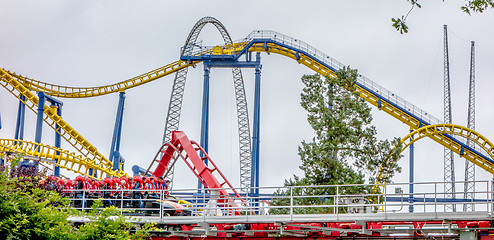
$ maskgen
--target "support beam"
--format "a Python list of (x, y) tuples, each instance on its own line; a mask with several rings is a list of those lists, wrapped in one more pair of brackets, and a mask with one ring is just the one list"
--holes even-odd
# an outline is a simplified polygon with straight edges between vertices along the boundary
[[(414, 195), (413, 197), (414, 189), (414, 143), (412, 143), (409, 148), (410, 149), (409, 162), (409, 212), (412, 213), (414, 212), (414, 205), (413, 207), (414, 201)], [(409, 130), (412, 132), (413, 132), (413, 130)], [(412, 140), (413, 142), (413, 138), (412, 136)]]
[[(204, 73), (203, 92), (202, 107), (201, 130), (201, 140), (200, 138), (201, 145), (206, 152), (207, 154), (208, 152), (209, 134), (209, 96), (210, 90), (209, 92), (210, 76), (210, 68), (209, 63), (208, 61), (204, 61)], [(202, 187), (202, 183), (198, 180), (198, 186), (199, 192)], [(208, 164), (207, 159), (204, 160), (206, 161), (204, 161), (206, 165)], [(205, 157), (202, 154), (201, 155), (201, 157)]]
[[(52, 107), (57, 108), (57, 114), (61, 117), (61, 109), (63, 105), (63, 102), (57, 99), (42, 92), (38, 92), (38, 104), (37, 113), (36, 128), (35, 143), (41, 143), (42, 135), (42, 129), (44, 114), (44, 109), (46, 101), (50, 102)], [(61, 144), (61, 134), (57, 131), (62, 131), (61, 130), (57, 124), (54, 125), (57, 130), (55, 134), (55, 146), (60, 148)], [(60, 172), (59, 167), (54, 166), (54, 175), (59, 176)], [(36, 168), (38, 167), (39, 161), (35, 161), (36, 163)], [(57, 150), (57, 155), (60, 154)], [(18, 118), (19, 121), (19, 115)]]
[[(211, 68), (232, 68), (236, 69), (245, 68), (255, 68), (256, 76), (257, 91), (254, 96), (257, 96), (257, 105), (260, 105), (260, 79), (261, 67), (260, 60), (261, 62), (260, 52), (258, 52), (256, 56), (256, 60), (253, 62), (250, 56), (251, 53), (247, 53), (246, 61), (240, 61), (236, 58), (229, 55), (208, 55), (192, 56), (197, 61), (202, 61), (204, 65), (204, 78), (203, 101), (201, 129), (201, 146), (208, 152), (208, 148), (209, 114), (209, 81)], [(249, 174), (250, 178), (247, 182), (247, 186), (250, 182), (250, 188), (254, 189), (259, 186), (259, 178), (258, 174), (259, 170), (259, 154), (258, 150), (254, 150), (255, 147), (253, 146), (252, 153), (250, 158), (251, 164), (243, 164), (247, 166), (251, 165)], [(254, 134), (258, 133), (256, 136), (252, 138), (253, 144), (257, 141), (257, 149), (259, 149), (259, 120), (260, 106), (257, 106), (257, 117), (254, 115), (254, 122), (256, 118), (258, 122), (254, 124)], [(251, 192), (246, 191), (246, 193), (253, 194), (255, 195), (256, 190), (251, 190)], [(245, 98), (243, 100), (245, 107), (241, 106), (246, 109), (246, 105)], [(257, 163), (256, 165), (252, 162), (257, 158)], [(254, 152), (257, 152), (257, 157), (254, 157)], [(245, 109), (245, 117), (247, 120), (247, 114)], [(198, 182), (198, 187), (201, 188), (201, 186)], [(247, 143), (251, 143), (249, 138)], [(239, 73), (233, 75), (240, 75), (240, 70)], [(240, 86), (244, 86), (242, 82)], [(248, 126), (248, 122), (244, 123)], [(257, 131), (255, 129), (257, 125)], [(257, 194), (259, 191), (257, 188)]]
[[(61, 128), (57, 125), (59, 124), (55, 124), (56, 131), (55, 134), (55, 147), (60, 148), (61, 148)], [(61, 117), (62, 115), (62, 105), (58, 106), (54, 103), (52, 103), (52, 107), (58, 108), (57, 109), (57, 115)], [(60, 167), (55, 164), (54, 165), (54, 175), (58, 177), (60, 176)], [(60, 155), (60, 151), (56, 151), (56, 155)]]
[(121, 135), (122, 129), (123, 115), (125, 99), (125, 91), (124, 93), (123, 91), (119, 93), (119, 101), (114, 128), (111, 146), (110, 154), (109, 159), (113, 164), (113, 170), (115, 170), (119, 169), (124, 170), (124, 166), (122, 161), (121, 160), (120, 149)]
[(44, 108), (46, 100), (45, 95), (43, 92), (38, 92), (38, 96), (39, 100), (38, 103), (37, 116), (36, 125), (35, 142), (40, 143), (41, 143), (42, 132), (42, 128), (44, 112)]
[[(450, 83), (449, 60), (448, 44), (447, 25), (443, 25), (444, 33), (444, 123), (451, 124), (452, 122), (451, 97)], [(455, 199), (455, 183), (454, 158), (453, 151), (447, 148), (444, 148), (444, 181), (445, 183), (444, 188), (445, 196), (451, 198)], [(451, 211), (456, 212), (456, 205), (446, 205), (446, 208)]]
[(255, 83), (254, 106), (254, 116), (253, 139), (253, 146), (252, 161), (251, 190), (251, 197), (259, 197), (259, 165), (260, 131), (260, 106), (261, 76), (260, 53), (258, 52), (256, 56), (256, 60), (259, 64), (255, 67)]
[(25, 101), (25, 96), (23, 95), (21, 95), (21, 99), (19, 102), (17, 118), (15, 134), (15, 139), (22, 140), (23, 140), (24, 130), (25, 111), (25, 104), (22, 102)]
[[(470, 75), (469, 84), (469, 92), (468, 111), (467, 128), (475, 130), (475, 43), (473, 40), (471, 43)], [(465, 159), (465, 173), (464, 196), (465, 199), (473, 199), (474, 195), (473, 193), (475, 189), (475, 164)], [(465, 211), (474, 211), (474, 204), (464, 204), (463, 209)], [(475, 149), (475, 144), (467, 138), (467, 146)]]

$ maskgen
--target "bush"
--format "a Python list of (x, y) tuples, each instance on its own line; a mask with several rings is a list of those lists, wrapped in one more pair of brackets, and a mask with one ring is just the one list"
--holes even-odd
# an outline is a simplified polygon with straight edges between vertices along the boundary
[[(90, 212), (80, 212), (70, 207), (70, 200), (63, 198), (56, 192), (39, 189), (41, 179), (35, 167), (17, 167), (15, 163), (20, 159), (11, 162), (14, 167), (10, 168), (0, 165), (0, 239), (68, 239), (143, 239), (149, 237), (149, 230), (153, 225), (147, 224), (141, 229), (135, 230), (132, 223), (125, 221), (125, 217), (121, 216), (115, 208), (107, 208), (100, 210), (102, 204), (97, 200)], [(87, 218), (91, 221), (78, 227), (67, 219), (72, 216), (82, 216)]]

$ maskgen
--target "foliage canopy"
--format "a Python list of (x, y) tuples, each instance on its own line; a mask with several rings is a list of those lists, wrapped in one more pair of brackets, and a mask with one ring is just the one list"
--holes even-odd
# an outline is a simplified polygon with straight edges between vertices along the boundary
[[(490, 8), (494, 8), (494, 0), (463, 0), (464, 4), (461, 8), (461, 10), (469, 15), (473, 13), (482, 13), (486, 10)], [(411, 8), (406, 15), (396, 18), (392, 18), (392, 22), (393, 22), (392, 26), (398, 31), (402, 34), (404, 33), (408, 33), (408, 27), (406, 24), (406, 20), (411, 11), (416, 7), (421, 8), (422, 6), (420, 5), (418, 0), (406, 0), (411, 4)]]
[[(356, 70), (345, 67), (335, 73), (336, 77), (322, 77), (318, 74), (312, 75), (303, 75), (302, 80), (305, 86), (301, 95), (301, 105), (307, 112), (307, 119), (316, 136), (310, 141), (303, 141), (299, 147), (299, 155), (302, 162), (300, 169), (304, 171), (304, 176), (285, 181), (285, 186), (309, 186), (355, 184), (364, 184), (367, 176), (369, 182), (373, 183), (382, 167), (386, 166), (389, 170), (388, 179), (401, 170), (397, 163), (400, 157), (401, 144), (399, 137), (392, 140), (378, 140), (376, 136), (377, 132), (375, 126), (371, 125), (372, 118), (371, 109), (356, 90), (355, 85), (358, 74)], [(277, 191), (277, 195), (318, 196), (313, 198), (307, 197), (299, 198), (295, 204), (312, 205), (334, 203), (334, 198), (329, 197), (336, 194), (363, 194), (371, 192), (371, 188), (362, 186), (350, 186), (341, 188), (327, 187), (302, 187), (290, 188), (289, 192), (283, 190)], [(297, 208), (297, 212), (326, 212), (334, 210), (313, 208)], [(273, 200), (272, 205), (285, 205), (284, 199)], [(286, 213), (286, 210), (273, 210), (273, 214)]]
[[(132, 223), (126, 221), (115, 208), (100, 209), (101, 202), (97, 200), (90, 212), (80, 212), (70, 207), (70, 200), (63, 198), (56, 192), (40, 189), (40, 177), (35, 167), (17, 167), (20, 156), (11, 162), (11, 166), (17, 166), (12, 169), (0, 164), (0, 239), (34, 239), (38, 240), (49, 239), (87, 240), (94, 239), (143, 239), (149, 236), (149, 229), (153, 226), (148, 224), (131, 234), (129, 230), (135, 229)], [(90, 222), (77, 226), (67, 218), (75, 216), (87, 218)]]

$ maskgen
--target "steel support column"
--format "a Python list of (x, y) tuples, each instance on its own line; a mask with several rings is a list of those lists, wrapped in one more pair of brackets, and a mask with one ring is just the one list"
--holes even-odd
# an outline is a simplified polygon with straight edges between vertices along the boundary
[(39, 100), (38, 103), (37, 116), (36, 125), (35, 142), (40, 143), (41, 143), (42, 132), (42, 128), (44, 112), (44, 108), (46, 100), (45, 95), (43, 92), (38, 92), (38, 96)]
[[(471, 40), (471, 50), (470, 73), (469, 90), (468, 115), (467, 128), (475, 130), (475, 42)], [(475, 185), (475, 164), (465, 159), (465, 172), (464, 195), (464, 199), (474, 199)], [(463, 209), (465, 212), (470, 211), (474, 211), (474, 204), (464, 204)], [(467, 145), (475, 150), (475, 144), (467, 138)]]
[[(260, 86), (261, 76), (261, 65), (257, 64), (255, 71), (255, 83), (254, 106), (254, 114), (253, 137), (253, 147), (252, 156), (251, 189), (251, 193), (252, 197), (259, 197), (259, 159), (260, 137), (260, 92), (261, 84)], [(256, 62), (260, 64), (260, 53), (258, 52), (256, 56)]]
[(15, 134), (15, 139), (22, 140), (23, 140), (24, 129), (25, 111), (25, 105), (23, 101), (25, 101), (25, 96), (23, 95), (21, 95), (21, 99), (19, 102), (17, 118)]
[[(452, 123), (451, 96), (450, 83), (449, 60), (448, 44), (447, 25), (443, 25), (444, 33), (444, 123)], [(456, 198), (455, 189), (455, 175), (454, 158), (453, 151), (445, 147), (444, 150), (444, 181), (445, 183), (444, 187), (445, 197), (454, 199)], [(456, 204), (446, 205), (445, 208), (453, 212), (456, 212)]]
[[(200, 138), (201, 145), (206, 152), (207, 154), (208, 152), (209, 128), (209, 93), (210, 71), (210, 67), (207, 61), (204, 61), (204, 73), (203, 94), (202, 107), (201, 130), (201, 140)], [(198, 183), (198, 189), (202, 189), (202, 184), (199, 180)], [(204, 160), (204, 161), (206, 165), (208, 164), (207, 159)], [(201, 157), (203, 157), (202, 155), (201, 153)]]
[[(413, 195), (414, 191), (414, 143), (412, 143), (409, 148), (410, 149), (409, 162), (409, 212), (412, 213), (413, 213), (414, 209), (413, 203), (414, 205), (414, 199)], [(414, 130), (410, 130), (411, 132)], [(412, 140), (413, 142), (413, 138), (412, 136)]]
[[(55, 134), (55, 147), (60, 148), (61, 148), (61, 131), (62, 131), (58, 124), (55, 124), (56, 131)], [(62, 115), (62, 107), (60, 106), (57, 107), (56, 103), (52, 103), (52, 106), (57, 108), (57, 115), (61, 117)], [(58, 177), (60, 176), (60, 167), (55, 164), (54, 165), (54, 175)], [(60, 155), (60, 151), (56, 151), (56, 155)]]
[[(42, 137), (42, 127), (44, 115), (44, 109), (46, 101), (49, 101), (51, 104), (51, 106), (57, 108), (57, 113), (60, 117), (61, 115), (61, 108), (64, 104), (62, 102), (42, 92), (38, 92), (38, 103), (37, 114), (36, 127), (35, 142), (40, 143), (41, 143)], [(59, 127), (56, 123), (55, 127), (58, 131), (56, 131), (55, 136), (55, 146), (59, 148), (60, 148), (61, 137), (59, 132)], [(57, 169), (58, 168), (54, 166), (54, 170), (53, 170), (55, 175), (58, 174), (57, 177), (59, 174), (59, 168)], [(36, 169), (38, 166), (38, 161), (36, 161)], [(56, 154), (59, 154), (58, 150)], [(40, 151), (40, 149), (37, 150)]]
[(119, 93), (119, 101), (114, 128), (111, 146), (110, 154), (109, 159), (113, 164), (113, 170), (115, 170), (119, 169), (124, 170), (124, 163), (120, 160), (122, 159), (121, 155), (119, 151), (120, 149), (121, 135), (122, 129), (123, 115), (125, 99), (125, 91), (124, 93), (123, 91)]

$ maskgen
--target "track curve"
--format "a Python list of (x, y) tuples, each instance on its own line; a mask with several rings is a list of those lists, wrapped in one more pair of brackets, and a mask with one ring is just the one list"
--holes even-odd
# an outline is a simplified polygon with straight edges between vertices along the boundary
[[(494, 159), (494, 145), (484, 136), (474, 130), (461, 126), (453, 124), (437, 124), (433, 125), (425, 126), (410, 133), (402, 141), (404, 143), (408, 141), (404, 146), (406, 148), (411, 144), (425, 137), (428, 137), (432, 139), (438, 138), (446, 140), (437, 141), (446, 147), (452, 150), (459, 155), (472, 162), (490, 173), (494, 175), (494, 161), (479, 161), (480, 158), (477, 151), (473, 151), (477, 147), (482, 150), (481, 153), (485, 154), (492, 159)], [(444, 137), (447, 135), (453, 135), (468, 139), (474, 146), (463, 146), (455, 142), (450, 142)], [(445, 144), (449, 142), (446, 146)]]
[[(485, 137), (474, 130), (459, 125), (451, 124), (436, 124), (422, 127), (411, 132), (400, 141), (404, 145), (400, 151), (400, 154), (412, 144), (423, 138), (428, 137), (461, 156), (490, 173), (494, 175), (494, 161), (480, 161), (487, 158), (483, 156), (478, 156), (478, 151), (474, 151), (477, 147), (482, 150), (481, 154), (486, 154), (492, 159), (494, 159), (494, 145)], [(388, 179), (389, 168), (382, 167), (376, 180), (376, 186), (373, 191), (377, 191), (377, 187), (382, 187)], [(467, 139), (471, 145), (469, 146), (465, 146), (451, 140), (446, 136), (453, 135)], [(394, 166), (393, 162), (387, 162), (384, 166)], [(396, 145), (392, 151), (396, 151), (397, 147)]]
[(28, 141), (8, 139), (0, 139), (0, 153), (13, 153), (33, 157), (30, 159), (36, 159), (39, 161), (49, 163), (53, 163), (62, 168), (70, 171), (97, 179), (101, 179), (104, 175), (100, 174), (99, 178), (89, 174), (89, 169), (93, 169), (102, 173), (105, 173), (111, 176), (123, 176), (126, 174), (117, 170), (112, 170), (111, 167), (104, 167), (98, 164), (94, 161), (90, 161), (84, 156), (55, 147), (43, 144)]
[(14, 77), (28, 89), (35, 92), (41, 91), (51, 96), (65, 98), (81, 98), (94, 97), (119, 92), (151, 82), (160, 78), (176, 72), (180, 70), (194, 65), (194, 63), (187, 62), (179, 60), (164, 66), (124, 81), (112, 84), (93, 87), (74, 87), (64, 86), (43, 82), (30, 78), (6, 70), (2, 70)]

